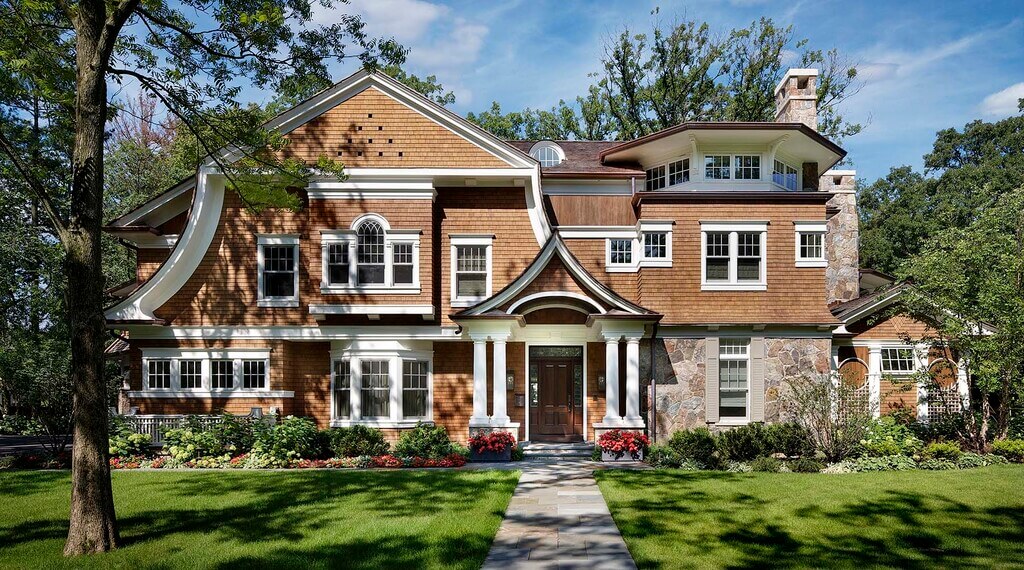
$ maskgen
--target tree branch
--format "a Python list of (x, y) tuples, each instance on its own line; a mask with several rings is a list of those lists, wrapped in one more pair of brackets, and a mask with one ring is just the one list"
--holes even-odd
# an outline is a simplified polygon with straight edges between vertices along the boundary
[(54, 226), (58, 235), (62, 240), (67, 230), (67, 225), (46, 189), (28, 166), (22, 160), (14, 146), (1, 131), (0, 134), (0, 148), (10, 159), (15, 167), (26, 181), (31, 191), (40, 202)]

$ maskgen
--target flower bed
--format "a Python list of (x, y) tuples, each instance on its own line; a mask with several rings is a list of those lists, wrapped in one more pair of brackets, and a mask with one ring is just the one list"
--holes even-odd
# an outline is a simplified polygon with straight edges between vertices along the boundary
[(512, 450), (516, 445), (515, 437), (510, 433), (502, 431), (477, 434), (468, 441), (471, 452), (471, 460), (485, 462), (506, 462), (511, 460)]
[(602, 449), (602, 461), (620, 461), (628, 455), (629, 460), (642, 460), (645, 453), (651, 444), (647, 435), (638, 432), (615, 429), (601, 435), (598, 441), (598, 448)]
[[(392, 455), (366, 456), (347, 458), (313, 459), (296, 459), (285, 464), (282, 468), (295, 469), (310, 469), (403, 468), (451, 468), (465, 466), (466, 458), (459, 454), (451, 454), (439, 459), (415, 457), (397, 457)], [(121, 458), (115, 457), (110, 459), (110, 468), (120, 470), (175, 468), (198, 469), (258, 469), (266, 467), (251, 460), (248, 453), (234, 457), (205, 458), (182, 462), (163, 456), (155, 458), (148, 458), (140, 456)]]

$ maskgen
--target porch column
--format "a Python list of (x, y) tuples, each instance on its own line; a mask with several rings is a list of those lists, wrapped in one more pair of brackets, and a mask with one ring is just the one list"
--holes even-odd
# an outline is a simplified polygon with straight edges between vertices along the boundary
[(873, 417), (877, 418), (880, 417), (881, 405), (880, 382), (881, 378), (881, 347), (877, 346), (873, 346), (869, 348), (868, 359), (868, 375), (869, 405), (871, 408)]
[(606, 339), (606, 363), (605, 367), (606, 385), (606, 412), (602, 422), (607, 424), (614, 423), (620, 423), (623, 417), (619, 415), (619, 408), (618, 395), (619, 393), (618, 338)]
[(639, 350), (639, 337), (626, 337), (626, 414), (625, 418), (626, 422), (635, 423), (642, 420), (640, 413)]
[(474, 350), (473, 383), (473, 413), (470, 419), (470, 424), (483, 425), (488, 424), (487, 407), (486, 380), (487, 375), (486, 356), (486, 338), (473, 338)]
[(493, 338), (493, 415), (491, 419), (491, 423), (496, 426), (504, 426), (509, 423), (510, 419), (507, 413), (506, 394), (506, 338)]

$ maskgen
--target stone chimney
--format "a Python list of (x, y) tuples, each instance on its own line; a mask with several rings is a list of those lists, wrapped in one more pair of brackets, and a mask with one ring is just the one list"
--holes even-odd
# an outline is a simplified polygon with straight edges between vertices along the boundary
[(820, 191), (834, 194), (826, 204), (832, 214), (827, 223), (826, 230), (826, 253), (828, 264), (826, 271), (826, 287), (827, 303), (832, 304), (851, 300), (859, 297), (859, 221), (856, 203), (855, 184), (856, 170), (829, 170), (822, 175), (819, 182)]
[(817, 131), (816, 86), (818, 70), (794, 68), (788, 70), (776, 88), (775, 92), (776, 112), (775, 122), (802, 123)]

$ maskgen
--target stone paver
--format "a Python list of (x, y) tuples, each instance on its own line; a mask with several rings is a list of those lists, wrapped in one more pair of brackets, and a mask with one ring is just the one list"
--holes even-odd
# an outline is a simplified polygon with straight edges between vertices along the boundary
[(585, 568), (589, 570), (618, 569), (635, 569), (636, 565), (631, 557), (592, 475), (595, 464), (588, 461), (557, 460), (549, 462), (527, 461), (516, 464), (523, 472), (484, 565), (484, 570), (518, 568), (543, 569)]

